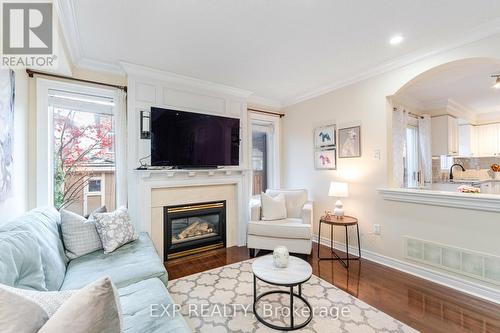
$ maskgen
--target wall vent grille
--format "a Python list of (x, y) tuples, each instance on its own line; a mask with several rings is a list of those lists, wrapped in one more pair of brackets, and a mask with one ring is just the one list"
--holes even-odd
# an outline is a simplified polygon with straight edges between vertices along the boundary
[(404, 257), (411, 260), (416, 261), (467, 276), (491, 283), (500, 285), (500, 257), (464, 249), (408, 237), (404, 237)]

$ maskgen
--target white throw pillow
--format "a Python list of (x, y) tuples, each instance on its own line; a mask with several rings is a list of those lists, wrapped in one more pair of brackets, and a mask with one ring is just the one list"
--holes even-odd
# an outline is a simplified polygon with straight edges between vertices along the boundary
[(61, 231), (66, 254), (69, 259), (73, 259), (98, 250), (103, 248), (102, 244), (95, 225), (95, 219), (94, 215), (98, 213), (106, 213), (106, 206), (104, 206), (91, 213), (88, 219), (73, 212), (61, 209)]
[(0, 332), (5, 333), (36, 333), (58, 309), (64, 303), (76, 292), (74, 291), (38, 291), (16, 288), (0, 284)]
[(278, 220), (287, 218), (286, 203), (284, 194), (279, 194), (273, 197), (266, 194), (267, 193), (261, 193), (262, 220)]
[(110, 278), (106, 277), (99, 280), (75, 292), (53, 315), (37, 333), (54, 333), (58, 332), (81, 333), (120, 333), (123, 325), (122, 323), (121, 308), (118, 293)]
[(94, 213), (96, 227), (104, 249), (104, 253), (109, 254), (121, 246), (137, 239), (138, 235), (135, 231), (126, 207), (121, 207), (113, 212), (107, 213)]

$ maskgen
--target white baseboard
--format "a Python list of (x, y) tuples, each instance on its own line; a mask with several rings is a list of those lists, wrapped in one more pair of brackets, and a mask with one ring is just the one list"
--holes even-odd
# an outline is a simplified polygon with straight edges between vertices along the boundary
[[(388, 257), (365, 249), (361, 249), (362, 258), (399, 270), (404, 272), (459, 291), (499, 304), (500, 304), (500, 289), (492, 288), (463, 279), (426, 267), (401, 260)], [(345, 244), (334, 241), (334, 248), (345, 252)], [(321, 244), (330, 247), (330, 241), (328, 238), (321, 237)], [(358, 247), (349, 246), (349, 253), (358, 254)], [(318, 239), (317, 235), (313, 235), (313, 241), (317, 243)]]

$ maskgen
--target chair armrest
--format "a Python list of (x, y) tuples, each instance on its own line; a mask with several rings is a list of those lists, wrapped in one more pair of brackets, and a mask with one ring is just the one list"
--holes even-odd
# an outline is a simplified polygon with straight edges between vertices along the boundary
[(251, 200), (250, 207), (250, 221), (260, 221), (261, 217), (261, 205), (260, 201), (255, 200), (252, 202)]
[(313, 202), (311, 201), (307, 201), (302, 208), (302, 219), (304, 224), (310, 224), (312, 228), (313, 222)]

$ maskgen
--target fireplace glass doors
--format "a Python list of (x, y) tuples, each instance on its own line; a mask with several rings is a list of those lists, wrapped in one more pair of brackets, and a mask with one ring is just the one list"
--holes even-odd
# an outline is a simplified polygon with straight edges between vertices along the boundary
[(164, 258), (170, 259), (221, 247), (225, 247), (226, 239), (225, 233), (226, 215), (226, 201), (218, 201), (175, 206), (170, 206), (164, 207)]

